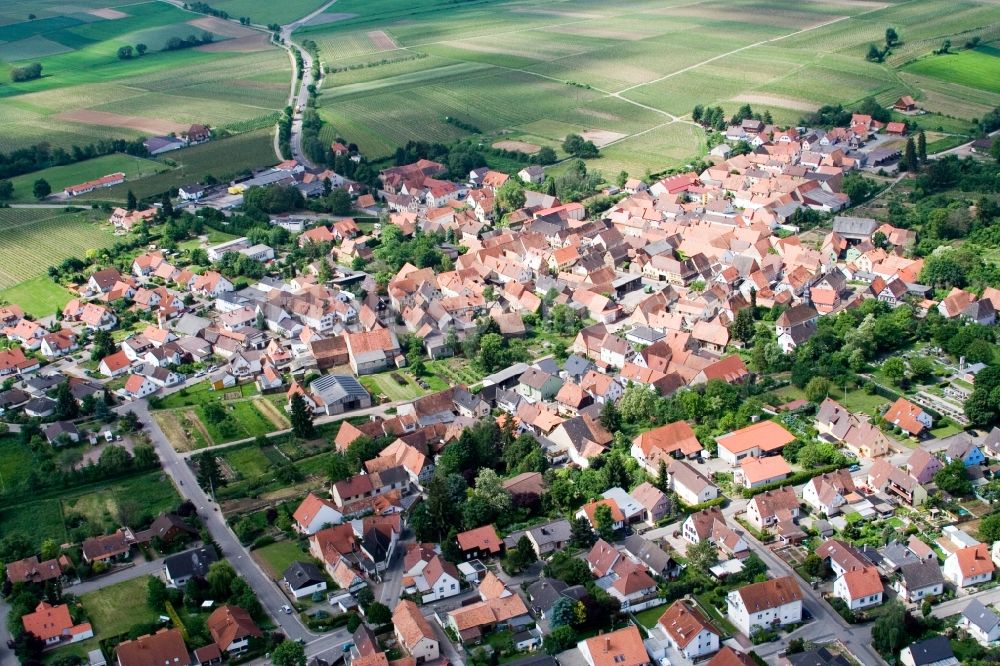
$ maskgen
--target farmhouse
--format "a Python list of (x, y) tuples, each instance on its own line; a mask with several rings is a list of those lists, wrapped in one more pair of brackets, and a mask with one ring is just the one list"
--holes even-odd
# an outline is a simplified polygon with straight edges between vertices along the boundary
[(77, 185), (68, 186), (63, 190), (67, 196), (72, 197), (88, 193), (100, 188), (108, 188), (125, 182), (125, 174), (121, 172), (117, 172), (97, 179), (85, 182)]

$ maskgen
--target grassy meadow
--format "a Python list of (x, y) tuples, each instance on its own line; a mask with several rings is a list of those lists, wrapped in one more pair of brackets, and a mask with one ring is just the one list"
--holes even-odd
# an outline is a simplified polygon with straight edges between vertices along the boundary
[[(964, 124), (1000, 103), (995, 49), (984, 44), (1000, 38), (1000, 6), (968, 1), (941, 3), (930, 0), (796, 3), (789, 0), (737, 0), (723, 4), (690, 3), (679, 0), (639, 0), (626, 11), (608, 0), (585, 0), (568, 5), (487, 0), (456, 5), (440, 0), (421, 0), (403, 5), (385, 0), (340, 0), (295, 35), (317, 41), (324, 62), (333, 70), (324, 83), (321, 114), (329, 125), (323, 138), (344, 135), (372, 157), (389, 155), (406, 140), (450, 141), (468, 134), (445, 119), (449, 116), (478, 127), (491, 143), (499, 136), (556, 146), (567, 133), (598, 130), (618, 137), (591, 166), (605, 172), (659, 170), (704, 153), (703, 134), (686, 119), (695, 104), (718, 104), (731, 113), (743, 102), (770, 112), (778, 123), (792, 123), (825, 103), (851, 104), (870, 95), (889, 105), (898, 95), (911, 94), (933, 115), (927, 128), (946, 124), (943, 120)], [(881, 43), (886, 27), (895, 27), (903, 41), (883, 64), (863, 60), (869, 43)], [(984, 47), (941, 58), (918, 59), (949, 37), (956, 47), (979, 35)]]

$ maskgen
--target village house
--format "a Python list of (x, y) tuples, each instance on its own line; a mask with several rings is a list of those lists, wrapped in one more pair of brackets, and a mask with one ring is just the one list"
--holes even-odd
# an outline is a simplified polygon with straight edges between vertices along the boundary
[(581, 641), (577, 646), (587, 666), (649, 666), (653, 661), (647, 651), (638, 629), (634, 624), (624, 628)]
[(727, 598), (727, 617), (745, 636), (750, 637), (759, 630), (799, 623), (802, 619), (802, 593), (793, 575), (748, 585), (728, 593)]
[(778, 453), (785, 446), (794, 440), (795, 436), (775, 421), (763, 420), (746, 427), (721, 436), (716, 438), (719, 457), (733, 466), (737, 466), (742, 459), (749, 456), (757, 457)]
[(716, 499), (720, 490), (713, 482), (691, 465), (684, 461), (678, 460), (672, 460), (668, 465), (668, 476), (670, 487), (677, 495), (680, 500), (689, 506), (693, 506)]
[(902, 431), (912, 436), (919, 437), (926, 431), (933, 427), (933, 418), (926, 412), (918, 406), (900, 396), (888, 409), (883, 415), (883, 419), (888, 423), (898, 428)]
[(944, 579), (961, 589), (991, 581), (995, 567), (988, 548), (985, 544), (979, 544), (958, 549), (948, 555), (943, 566)]
[(75, 624), (72, 620), (69, 607), (65, 604), (55, 605), (42, 601), (37, 606), (34, 612), (23, 615), (21, 619), (25, 632), (30, 633), (43, 642), (46, 648), (67, 644), (76, 643), (94, 637), (94, 632), (90, 623)]
[(754, 496), (747, 505), (746, 516), (751, 525), (761, 531), (776, 525), (781, 522), (791, 522), (799, 516), (800, 512), (799, 500), (793, 488), (785, 486), (775, 490), (766, 491)]
[(673, 603), (658, 620), (658, 625), (667, 637), (669, 645), (680, 652), (684, 657), (693, 661), (697, 659), (718, 652), (720, 644), (719, 633), (697, 607), (686, 600), (682, 599)]
[(420, 664), (438, 659), (440, 652), (439, 642), (435, 633), (414, 602), (407, 600), (401, 600), (393, 611), (392, 622), (396, 638), (399, 643), (414, 660), (416, 664)]

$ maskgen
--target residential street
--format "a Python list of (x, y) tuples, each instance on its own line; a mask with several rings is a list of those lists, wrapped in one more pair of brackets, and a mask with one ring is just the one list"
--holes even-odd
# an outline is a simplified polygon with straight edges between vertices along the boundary
[(344, 628), (328, 634), (315, 634), (305, 628), (295, 614), (288, 615), (281, 612), (280, 608), (287, 604), (287, 599), (254, 560), (228, 527), (217, 506), (201, 489), (194, 474), (182, 456), (175, 451), (152, 418), (146, 401), (138, 401), (118, 408), (123, 411), (131, 409), (140, 417), (162, 462), (164, 471), (172, 478), (181, 495), (195, 504), (206, 527), (221, 549), (224, 556), (253, 588), (266, 612), (271, 616), (285, 635), (294, 640), (305, 640), (307, 644), (307, 653), (313, 655), (318, 654), (344, 642), (350, 636)]
[[(775, 555), (749, 532), (745, 532), (744, 537), (751, 546), (752, 550), (765, 562), (772, 577), (793, 576), (799, 584), (803, 594), (803, 607), (812, 615), (813, 620), (791, 634), (792, 638), (799, 637), (812, 641), (840, 640), (850, 652), (866, 666), (877, 666), (885, 663), (871, 647), (870, 625), (850, 625), (823, 600), (818, 592), (802, 582), (792, 568)], [(758, 654), (767, 660), (773, 659), (774, 655), (786, 646), (787, 641), (783, 640), (754, 647)]]

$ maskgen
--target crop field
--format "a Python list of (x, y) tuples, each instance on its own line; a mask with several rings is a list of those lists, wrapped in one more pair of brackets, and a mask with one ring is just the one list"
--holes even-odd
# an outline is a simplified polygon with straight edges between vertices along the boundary
[[(490, 0), (455, 5), (441, 0), (421, 0), (403, 5), (385, 0), (341, 0), (295, 35), (317, 41), (324, 62), (333, 70), (324, 82), (320, 114), (329, 124), (323, 138), (341, 135), (356, 143), (373, 158), (389, 155), (406, 140), (449, 141), (469, 134), (445, 119), (450, 116), (479, 128), (491, 143), (499, 137), (553, 145), (571, 131), (595, 130), (626, 135), (590, 165), (605, 172), (659, 170), (705, 153), (701, 135), (685, 118), (696, 104), (719, 104), (729, 113), (743, 103), (771, 112), (777, 122), (791, 124), (825, 103), (852, 104), (870, 95), (887, 104), (903, 93), (915, 96), (930, 111), (970, 120), (1000, 103), (997, 50), (987, 44), (1000, 38), (1000, 6), (967, 0), (944, 4), (933, 0), (821, 0), (810, 4), (783, 0), (735, 0), (723, 4), (692, 3), (681, 0), (641, 0), (624, 11), (609, 0), (580, 0), (571, 6)], [(984, 40), (983, 48), (943, 58), (940, 72), (921, 69), (938, 58), (916, 60), (950, 38), (956, 47), (975, 35)], [(869, 43), (881, 43), (889, 26), (895, 27), (902, 40), (883, 65), (864, 61)], [(964, 81), (951, 76), (948, 67), (974, 72)], [(385, 41), (371, 37), (383, 33), (397, 48), (386, 51)]]
[[(39, 62), (44, 76), (33, 81), (0, 84), (0, 150), (7, 151), (36, 143), (41, 135), (53, 147), (68, 148), (110, 138), (134, 139), (152, 134), (150, 124), (185, 126), (196, 123), (239, 130), (258, 127), (286, 104), (290, 73), (287, 55), (267, 43), (266, 35), (235, 23), (195, 14), (163, 2), (141, 2), (110, 7), (106, 3), (88, 13), (84, 2), (80, 11), (26, 21), (27, 15), (39, 3), (21, 0), (11, 3), (20, 9), (16, 14), (0, 9), (0, 18), (22, 16), (21, 21), (0, 25), (0, 71), (27, 62)], [(169, 39), (211, 35), (212, 44), (166, 51)], [(118, 122), (80, 117), (80, 111), (105, 111), (138, 119)], [(122, 45), (146, 44), (146, 55), (120, 60), (118, 50)], [(68, 6), (45, 3), (45, 9), (55, 12)], [(311, 4), (317, 0), (302, 0), (285, 4)]]
[[(8, 288), (45, 274), (48, 267), (70, 257), (84, 257), (88, 251), (110, 246), (114, 241), (114, 235), (105, 227), (99, 226), (97, 221), (107, 219), (93, 211), (67, 213), (57, 209), (9, 209), (0, 209), (0, 289)], [(31, 310), (33, 303), (20, 303), (26, 309)], [(45, 314), (52, 314), (50, 308)]]
[(951, 83), (966, 86), (1000, 94), (1000, 49), (992, 47), (980, 47), (973, 50), (967, 50), (940, 56), (931, 55), (916, 61), (906, 66), (905, 71), (942, 80)]

